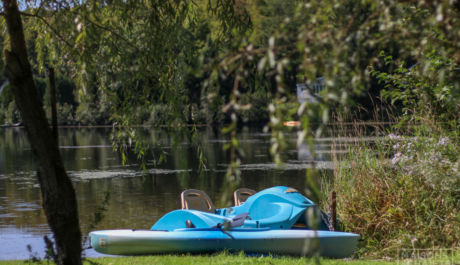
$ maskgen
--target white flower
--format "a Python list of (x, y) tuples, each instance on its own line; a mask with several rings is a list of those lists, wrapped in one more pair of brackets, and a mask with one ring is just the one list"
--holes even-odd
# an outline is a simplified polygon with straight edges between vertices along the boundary
[(400, 160), (402, 155), (401, 152), (399, 152), (395, 154), (391, 161), (391, 162), (393, 165), (398, 163)]
[(440, 139), (438, 143), (438, 145), (444, 146), (448, 144), (448, 140), (450, 140), (446, 137), (444, 137)]

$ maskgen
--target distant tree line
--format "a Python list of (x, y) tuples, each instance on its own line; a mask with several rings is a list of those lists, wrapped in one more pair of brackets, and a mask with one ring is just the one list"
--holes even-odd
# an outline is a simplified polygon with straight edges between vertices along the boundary
[[(78, 5), (62, 4), (54, 10), (32, 5), (25, 11), (24, 24), (27, 40), (27, 46), (39, 96), (50, 120), (50, 106), (47, 67), (55, 67), (57, 71), (57, 93), (58, 123), (62, 125), (84, 125), (107, 124), (129, 120), (129, 124), (140, 124), (157, 125), (179, 120), (184, 123), (207, 124), (221, 124), (230, 122), (230, 115), (221, 111), (232, 95), (234, 73), (218, 74), (211, 69), (217, 65), (229, 54), (237, 54), (243, 43), (251, 44), (255, 50), (266, 50), (269, 46), (269, 39), (274, 32), (283, 37), (277, 56), (289, 55), (289, 62), (283, 71), (283, 85), (295, 102), (295, 84), (313, 78), (302, 70), (301, 54), (294, 45), (302, 23), (298, 16), (299, 1), (260, 0), (256, 1), (237, 1), (232, 10), (236, 15), (233, 21), (222, 16), (227, 11), (220, 7), (208, 12), (207, 1), (197, 1), (193, 3), (168, 3), (161, 7), (174, 13), (176, 18), (163, 23), (159, 29), (152, 26), (159, 18), (149, 12), (149, 7), (142, 11), (136, 4), (126, 7), (132, 11), (131, 17), (110, 7), (118, 3)], [(241, 104), (251, 106), (239, 110), (240, 122), (250, 123), (259, 122), (266, 123), (269, 119), (268, 105), (277, 94), (277, 82), (274, 76), (267, 75), (271, 70), (259, 70), (257, 62), (263, 58), (263, 54), (255, 54), (253, 60), (245, 65), (245, 83), (240, 86)], [(386, 114), (387, 101), (383, 100), (380, 92), (385, 86), (374, 76), (362, 91), (349, 97), (354, 98), (343, 107), (334, 108), (333, 115), (348, 119), (389, 119)], [(0, 96), (0, 123), (18, 123), (21, 119), (8, 84)], [(398, 56), (398, 43), (387, 47), (389, 55)], [(325, 75), (324, 70), (318, 69), (315, 76)], [(389, 65), (378, 69), (392, 71)], [(409, 62), (416, 63), (414, 58), (406, 56)], [(209, 79), (217, 79), (217, 83), (211, 85)], [(7, 79), (2, 73), (0, 81)], [(361, 68), (367, 66), (363, 60)], [(377, 52), (382, 47), (374, 47)], [(0, 43), (3, 48), (4, 38)]]
[[(209, 64), (230, 47), (236, 35), (241, 36), (251, 31), (251, 18), (248, 12), (241, 15), (243, 22), (223, 18), (221, 23), (218, 17), (229, 11), (219, 10), (225, 7), (219, 5), (208, 7), (206, 1), (198, 1), (194, 3), (182, 3), (174, 2), (161, 4), (159, 8), (171, 13), (171, 21), (161, 21), (162, 26), (157, 28), (150, 25), (159, 21), (161, 16), (150, 10), (157, 7), (147, 5), (144, 10), (136, 3), (127, 4), (126, 8), (133, 11), (129, 17), (124, 13), (110, 8), (120, 3), (113, 2), (106, 5), (95, 2), (86, 6), (72, 5), (73, 1), (63, 2), (49, 10), (41, 6), (31, 6), (23, 12), (27, 47), (40, 100), (50, 120), (50, 96), (47, 73), (49, 67), (55, 67), (57, 71), (57, 93), (58, 123), (62, 125), (84, 125), (109, 124), (122, 120), (128, 120), (132, 124), (146, 124), (155, 125), (167, 123), (174, 119), (180, 119), (185, 123), (222, 123), (229, 119), (221, 113), (221, 109), (231, 93), (231, 84), (223, 79), (216, 95), (205, 94), (202, 87), (209, 74)], [(270, 98), (270, 91), (260, 87), (248, 89), (247, 102), (253, 102), (256, 107), (242, 114), (247, 122), (268, 120), (266, 104)], [(7, 84), (0, 96), (0, 123), (15, 123), (21, 120), (10, 88)], [(0, 80), (7, 80), (2, 73)], [(4, 39), (1, 43), (3, 49)], [(242, 6), (237, 8), (246, 9)]]

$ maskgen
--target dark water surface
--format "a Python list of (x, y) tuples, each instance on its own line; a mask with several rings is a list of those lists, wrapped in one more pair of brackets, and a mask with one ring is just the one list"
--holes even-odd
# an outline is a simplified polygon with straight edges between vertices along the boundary
[[(215, 132), (210, 128), (199, 129), (198, 137), (193, 138), (167, 130), (142, 130), (141, 137), (146, 144), (146, 169), (142, 170), (134, 154), (129, 155), (126, 165), (122, 165), (122, 156), (112, 150), (111, 128), (64, 128), (59, 131), (60, 150), (67, 170), (73, 181), (76, 190), (82, 231), (86, 235), (92, 222), (94, 213), (103, 200), (106, 193), (110, 191), (110, 198), (104, 220), (97, 225), (96, 229), (109, 229), (124, 228), (147, 229), (165, 213), (180, 208), (180, 193), (185, 189), (194, 188), (206, 191), (218, 208), (230, 206), (233, 188), (246, 187), (258, 190), (278, 185), (291, 186), (303, 191), (306, 187), (306, 170), (313, 167), (328, 171), (332, 170), (331, 153), (339, 154), (346, 152), (349, 141), (372, 141), (373, 137), (355, 139), (351, 138), (341, 139), (334, 137), (317, 138), (314, 143), (318, 155), (313, 159), (306, 144), (297, 149), (295, 132), (286, 132), (287, 148), (283, 153), (285, 164), (280, 168), (273, 163), (270, 154), (270, 134), (263, 133), (261, 129), (243, 129), (238, 135), (239, 143), (244, 154), (241, 164), (241, 179), (232, 186), (225, 177), (229, 159), (228, 151), (223, 151), (223, 146), (230, 141), (227, 137)], [(44, 252), (43, 236), (51, 234), (41, 207), (40, 189), (36, 177), (36, 169), (33, 158), (24, 130), (20, 128), (0, 128), (0, 259), (26, 259), (31, 257), (26, 245), (32, 246), (32, 251), (42, 256)], [(199, 170), (199, 146), (206, 158), (205, 169)], [(93, 250), (86, 250), (86, 256), (98, 256)]]

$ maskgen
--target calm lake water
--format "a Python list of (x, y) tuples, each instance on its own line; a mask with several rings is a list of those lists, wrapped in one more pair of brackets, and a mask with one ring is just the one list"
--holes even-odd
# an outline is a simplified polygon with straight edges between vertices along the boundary
[[(172, 210), (180, 208), (180, 194), (184, 189), (194, 188), (206, 191), (218, 207), (231, 206), (233, 188), (246, 187), (258, 190), (279, 185), (294, 187), (302, 191), (306, 190), (306, 171), (314, 167), (326, 173), (332, 171), (331, 152), (339, 156), (347, 151), (348, 143), (356, 141), (372, 142), (374, 137), (352, 138), (324, 137), (315, 139), (316, 158), (312, 157), (307, 146), (297, 148), (295, 131), (286, 133), (288, 147), (282, 154), (285, 164), (280, 168), (273, 163), (270, 154), (270, 134), (254, 128), (244, 128), (239, 132), (238, 137), (244, 156), (241, 167), (241, 177), (236, 184), (230, 185), (225, 176), (229, 160), (229, 153), (223, 150), (224, 145), (229, 142), (229, 138), (209, 128), (200, 129), (197, 137), (193, 138), (173, 131), (141, 129), (141, 137), (147, 145), (146, 170), (142, 170), (134, 154), (129, 155), (127, 164), (122, 166), (122, 159), (120, 154), (112, 150), (111, 139), (111, 128), (62, 128), (59, 132), (60, 150), (67, 170), (73, 181), (77, 195), (81, 227), (85, 236), (88, 232), (96, 210), (109, 191), (110, 198), (104, 218), (95, 229), (112, 229), (121, 228), (148, 229), (163, 215)], [(40, 190), (36, 177), (36, 169), (30, 147), (24, 130), (20, 128), (0, 128), (0, 259), (26, 259), (30, 257), (29, 244), (35, 254), (43, 257), (44, 249), (43, 236), (51, 233), (41, 206)], [(198, 146), (202, 149), (206, 159), (204, 170), (199, 170)], [(99, 256), (92, 250), (88, 250), (84, 252), (88, 256)], [(159, 164), (161, 157), (167, 158)]]

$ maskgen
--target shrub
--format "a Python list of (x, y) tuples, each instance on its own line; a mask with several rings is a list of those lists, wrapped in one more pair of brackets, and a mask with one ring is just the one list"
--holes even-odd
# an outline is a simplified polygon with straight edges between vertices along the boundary
[(12, 124), (19, 122), (22, 120), (18, 109), (15, 102), (13, 101), (11, 101), (8, 106), (4, 115), (5, 117), (5, 122)]
[(225, 102), (225, 97), (220, 97), (213, 93), (210, 93), (206, 96), (203, 92), (201, 99), (201, 107), (197, 115), (200, 120), (204, 119), (206, 124), (223, 124), (226, 119), (226, 115), (223, 113), (222, 108)]
[(200, 107), (196, 104), (192, 104), (191, 110), (192, 114), (192, 119), (195, 124), (205, 124), (206, 122), (206, 113), (204, 109), (205, 108), (198, 108)]
[(95, 124), (94, 122), (97, 110), (95, 109), (94, 104), (84, 102), (79, 104), (76, 110), (75, 117), (76, 121), (81, 124), (84, 125), (91, 125)]
[(89, 101), (80, 103), (77, 108), (75, 114), (75, 121), (83, 125), (95, 125), (110, 124), (110, 114), (111, 116), (110, 108), (110, 104), (103, 100), (99, 100), (96, 104)]
[(444, 248), (460, 246), (460, 175), (459, 171), (460, 161), (459, 156), (460, 150), (456, 135), (436, 135), (407, 137), (390, 134), (390, 136), (378, 141), (375, 148), (362, 145), (353, 147), (346, 159), (337, 165), (333, 181), (328, 188), (337, 191), (337, 211), (341, 221), (349, 230), (360, 234), (364, 240), (365, 246), (360, 250), (365, 255), (395, 255), (400, 248)]
[(168, 105), (164, 104), (154, 104), (156, 105), (152, 105), (148, 108), (149, 112), (147, 123), (149, 125), (160, 125), (167, 124), (171, 119), (171, 109)]
[(57, 104), (57, 113), (58, 124), (63, 125), (71, 125), (75, 124), (74, 111), (72, 105), (65, 103), (63, 104)]
[(240, 96), (240, 103), (244, 105), (249, 104), (252, 106), (248, 109), (240, 110), (239, 113), (241, 118), (243, 122), (247, 123), (256, 122), (264, 122), (268, 121), (269, 117), (269, 113), (267, 107), (269, 103), (271, 98), (269, 97), (267, 92), (263, 91), (257, 91), (253, 93), (245, 93)]

